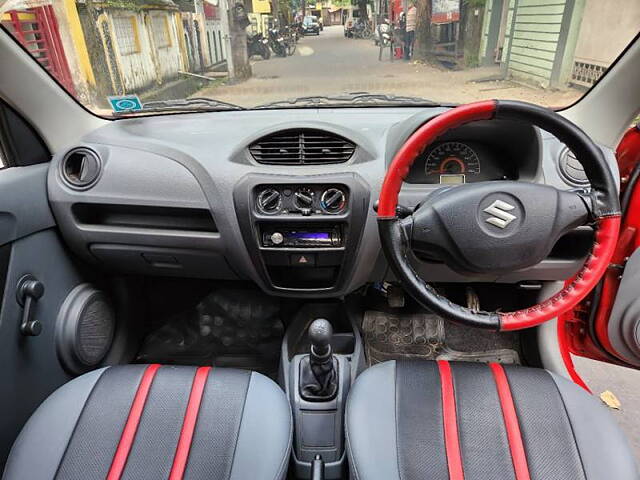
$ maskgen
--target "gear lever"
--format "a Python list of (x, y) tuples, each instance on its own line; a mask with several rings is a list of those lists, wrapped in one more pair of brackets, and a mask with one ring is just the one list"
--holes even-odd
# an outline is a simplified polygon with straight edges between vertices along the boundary
[(310, 354), (310, 360), (312, 364), (321, 364), (327, 361), (328, 357), (330, 357), (332, 352), (330, 342), (333, 335), (333, 328), (330, 322), (324, 319), (317, 319), (313, 321), (308, 330), (308, 336), (311, 343)]
[(300, 396), (307, 401), (327, 401), (333, 399), (336, 395), (338, 386), (337, 363), (333, 355), (330, 342), (333, 335), (333, 329), (331, 323), (325, 319), (316, 319), (311, 324), (308, 330), (308, 334), (311, 345), (309, 356), (303, 357), (300, 364)]

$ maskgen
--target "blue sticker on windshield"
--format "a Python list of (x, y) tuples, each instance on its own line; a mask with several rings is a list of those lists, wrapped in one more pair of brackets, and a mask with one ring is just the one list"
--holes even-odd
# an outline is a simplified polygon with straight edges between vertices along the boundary
[(126, 95), (124, 96), (113, 96), (107, 97), (110, 103), (114, 112), (118, 113), (131, 112), (139, 111), (143, 109), (142, 103), (137, 95)]

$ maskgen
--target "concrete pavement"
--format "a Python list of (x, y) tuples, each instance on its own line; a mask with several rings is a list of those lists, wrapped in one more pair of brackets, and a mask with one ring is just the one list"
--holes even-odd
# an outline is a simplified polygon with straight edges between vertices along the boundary
[(284, 58), (273, 56), (268, 60), (252, 62), (253, 77), (244, 82), (204, 89), (193, 96), (207, 96), (250, 107), (268, 102), (309, 95), (334, 95), (357, 91), (418, 96), (439, 102), (463, 103), (488, 98), (504, 98), (524, 100), (547, 105), (565, 105), (574, 101), (582, 94), (578, 90), (548, 91), (507, 81), (477, 83), (473, 81), (498, 74), (497, 68), (479, 68), (460, 71), (452, 71), (441, 67), (397, 60), (391, 62), (387, 51), (382, 61), (378, 61), (378, 47), (374, 47), (373, 40), (360, 40), (344, 38), (342, 26), (327, 26), (319, 36), (308, 36), (299, 40), (294, 56)]
[(579, 357), (574, 357), (574, 362), (576, 369), (596, 396), (607, 390), (612, 391), (621, 402), (620, 410), (609, 409), (627, 436), (635, 453), (636, 459), (640, 464), (640, 371), (616, 366)]

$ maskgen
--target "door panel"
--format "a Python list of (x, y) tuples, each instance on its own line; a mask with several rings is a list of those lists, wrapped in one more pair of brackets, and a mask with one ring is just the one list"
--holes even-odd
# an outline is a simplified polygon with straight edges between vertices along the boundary
[(622, 225), (619, 240), (609, 268), (601, 281), (590, 296), (573, 310), (560, 319), (559, 328), (560, 343), (566, 345), (566, 356), (570, 353), (606, 362), (640, 369), (640, 318), (636, 314), (640, 309), (640, 285), (637, 281), (640, 277), (640, 209), (640, 128), (636, 126), (628, 131), (623, 138), (616, 152), (621, 178)]
[[(42, 401), (56, 388), (70, 379), (70, 375), (63, 370), (57, 357), (55, 341), (55, 326), (59, 308), (67, 295), (81, 280), (81, 276), (64, 247), (55, 227), (55, 222), (48, 205), (46, 187), (48, 163), (23, 167), (11, 167), (0, 170), (0, 293), (2, 299), (0, 305), (0, 381), (3, 393), (0, 398), (0, 464), (5, 462), (13, 441), (28, 418)], [(33, 337), (23, 336), (19, 329), (22, 311), (16, 297), (17, 284), (24, 274), (31, 274), (44, 284), (44, 294), (37, 302), (34, 317), (43, 323), (42, 334)]]

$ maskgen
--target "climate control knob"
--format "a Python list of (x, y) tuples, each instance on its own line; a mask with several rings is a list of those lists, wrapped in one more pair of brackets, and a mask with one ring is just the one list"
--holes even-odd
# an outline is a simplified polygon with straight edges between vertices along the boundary
[(306, 209), (311, 209), (313, 206), (315, 193), (312, 188), (306, 187), (300, 187), (294, 194), (294, 202), (296, 207), (301, 210)]
[(346, 195), (341, 189), (337, 188), (329, 188), (323, 192), (320, 201), (320, 206), (326, 213), (335, 214), (339, 213), (343, 211), (346, 205)]
[(259, 193), (257, 200), (257, 205), (259, 210), (263, 213), (272, 214), (276, 213), (280, 211), (282, 207), (282, 197), (281, 193), (277, 190), (272, 188), (267, 188)]

